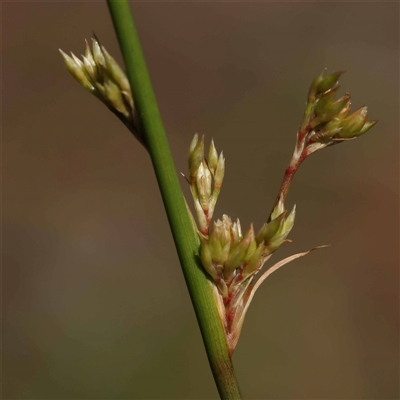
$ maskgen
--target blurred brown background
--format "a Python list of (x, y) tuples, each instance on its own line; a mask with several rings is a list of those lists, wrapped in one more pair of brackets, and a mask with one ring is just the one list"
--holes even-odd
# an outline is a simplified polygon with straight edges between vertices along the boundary
[[(218, 149), (223, 149), (227, 159), (227, 174), (215, 215), (240, 216), (244, 228), (253, 221), (258, 229), (267, 218), (292, 150), (310, 82), (324, 67), (349, 70), (341, 79), (342, 90), (351, 92), (354, 109), (365, 104), (379, 124), (363, 138), (315, 154), (302, 167), (290, 192), (288, 207), (297, 202), (299, 217), (290, 238), (294, 241), (277, 252), (273, 260), (328, 242), (333, 245), (285, 267), (265, 282), (253, 301), (233, 360), (246, 399), (398, 399), (398, 165), (399, 3), (228, 3), (134, 2), (132, 6), (178, 171), (186, 171), (187, 148), (195, 131), (215, 139)], [(82, 54), (85, 39), (95, 31), (110, 53), (121, 59), (105, 2), (9, 2), (3, 4), (3, 242), (3, 399), (215, 399), (217, 395), (147, 154), (111, 113), (77, 84), (65, 69), (57, 48)]]

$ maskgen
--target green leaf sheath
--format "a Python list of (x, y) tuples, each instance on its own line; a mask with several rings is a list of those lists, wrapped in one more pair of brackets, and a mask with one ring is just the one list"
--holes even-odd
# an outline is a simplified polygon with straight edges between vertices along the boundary
[(218, 390), (222, 399), (241, 399), (240, 393), (225, 337), (224, 329), (220, 320), (209, 283), (196, 256), (199, 248), (199, 239), (194, 230), (185, 205), (182, 192), (155, 97), (138, 36), (134, 24), (129, 4), (126, 0), (108, 0), (108, 4), (125, 63), (128, 77), (137, 109), (140, 116), (145, 140), (153, 165), (177, 250), (192, 302), (194, 307), (211, 368)]

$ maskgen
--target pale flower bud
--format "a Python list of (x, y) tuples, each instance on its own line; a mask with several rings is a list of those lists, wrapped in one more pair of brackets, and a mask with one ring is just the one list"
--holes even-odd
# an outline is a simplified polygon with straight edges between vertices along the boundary
[(198, 221), (199, 230), (203, 233), (206, 233), (208, 226), (207, 216), (206, 216), (198, 198), (194, 198), (194, 204)]
[(121, 89), (122, 90), (131, 93), (131, 90), (129, 82), (125, 73), (119, 65), (115, 60), (106, 50), (103, 46), (101, 48), (105, 61), (108, 72)]
[(214, 181), (215, 187), (220, 188), (222, 184), (224, 176), (225, 170), (225, 159), (223, 155), (223, 152), (221, 152), (220, 157), (219, 155), (218, 162), (216, 168), (214, 177)]
[(196, 172), (195, 180), (196, 178), (196, 184), (197, 192), (199, 196), (200, 204), (204, 210), (209, 210), (209, 202), (211, 194), (212, 186), (212, 179), (211, 174), (207, 166), (203, 160)]
[(85, 54), (82, 57), (82, 61), (72, 54), (72, 58), (68, 56), (60, 50), (68, 69), (77, 81), (98, 98), (107, 105), (109, 109), (115, 113), (139, 140), (143, 145), (146, 142), (140, 128), (139, 116), (134, 106), (130, 85), (125, 73), (112, 57), (108, 54), (104, 47), (101, 47), (97, 39), (92, 39), (92, 50), (86, 40)]
[(216, 271), (213, 265), (212, 260), (210, 248), (209, 244), (207, 240), (202, 240), (202, 242), (200, 254), (201, 261), (203, 266), (210, 275), (214, 280), (217, 280), (218, 276)]
[(122, 96), (121, 92), (119, 88), (116, 84), (111, 81), (105, 81), (104, 85), (105, 93), (106, 98), (113, 108), (122, 114), (126, 116), (130, 115), (129, 114)]
[(96, 64), (106, 67), (106, 62), (100, 46), (97, 40), (96, 39), (92, 39), (92, 51), (94, 60), (96, 63)]
[(83, 87), (91, 92), (95, 92), (95, 87), (91, 83), (88, 78), (83, 69), (83, 63), (78, 59), (74, 56), (73, 58), (69, 56), (64, 52), (60, 48), (59, 50), (64, 60), (66, 66), (68, 70), (71, 74)]
[(192, 141), (192, 143), (191, 148), (194, 142), (195, 146), (190, 149), (189, 156), (189, 168), (192, 179), (196, 176), (198, 168), (199, 168), (204, 158), (204, 135), (199, 142), (197, 138), (196, 139), (197, 133)]
[(254, 231), (252, 223), (251, 225), (243, 238), (232, 250), (232, 247), (228, 259), (225, 264), (224, 273), (225, 276), (230, 276), (236, 268), (238, 268), (245, 260), (249, 252), (249, 249), (252, 248), (253, 253), (256, 245)]
[(263, 263), (263, 257), (262, 257), (264, 249), (264, 243), (260, 243), (252, 254), (242, 272), (243, 277), (245, 277), (250, 274), (262, 267)]
[(242, 233), (240, 221), (238, 218), (237, 221), (233, 223), (232, 228), (231, 226), (231, 231), (232, 245), (236, 245), (242, 238)]
[(211, 232), (209, 236), (209, 242), (213, 261), (218, 264), (224, 264), (229, 256), (229, 252), (231, 243), (231, 238), (230, 231), (232, 224), (231, 219), (224, 214), (222, 222), (221, 220), (214, 222), (213, 230)]

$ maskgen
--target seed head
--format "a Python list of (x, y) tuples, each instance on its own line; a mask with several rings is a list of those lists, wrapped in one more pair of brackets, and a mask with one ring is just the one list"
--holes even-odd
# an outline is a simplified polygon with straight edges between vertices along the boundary
[(339, 71), (323, 77), (323, 73), (317, 76), (311, 84), (308, 99), (306, 110), (301, 129), (305, 129), (305, 135), (302, 136), (302, 141), (297, 144), (297, 156), (304, 158), (315, 151), (361, 135), (369, 130), (376, 124), (375, 120), (368, 122), (367, 119), (368, 115), (366, 106), (349, 115), (351, 102), (349, 93), (347, 93), (335, 101), (335, 97), (339, 89), (338, 80), (345, 71)]
[(68, 70), (79, 83), (103, 102), (109, 109), (115, 113), (139, 140), (143, 145), (145, 141), (141, 129), (134, 103), (130, 85), (125, 73), (119, 65), (99, 43), (97, 39), (92, 39), (92, 49), (86, 40), (85, 53), (81, 60), (74, 55), (69, 56), (60, 49), (61, 54)]

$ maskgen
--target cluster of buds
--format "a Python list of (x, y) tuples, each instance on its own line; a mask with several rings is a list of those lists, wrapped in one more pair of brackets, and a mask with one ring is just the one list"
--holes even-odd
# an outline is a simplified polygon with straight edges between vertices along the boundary
[[(304, 256), (316, 248), (285, 258), (268, 269), (256, 280), (256, 276), (273, 253), (285, 242), (294, 224), (296, 208), (287, 211), (284, 204), (292, 178), (303, 160), (312, 153), (325, 147), (358, 137), (373, 127), (377, 121), (368, 119), (367, 107), (363, 107), (350, 114), (350, 97), (348, 93), (335, 100), (338, 89), (338, 80), (344, 72), (340, 71), (324, 76), (324, 71), (313, 80), (309, 91), (303, 121), (297, 133), (297, 140), (293, 156), (287, 169), (268, 223), (264, 224), (256, 235), (252, 223), (243, 236), (239, 219), (235, 223), (225, 214), (210, 227), (225, 172), (225, 161), (222, 151), (219, 155), (212, 140), (206, 160), (204, 153), (204, 136), (199, 140), (197, 133), (190, 144), (189, 155), (190, 186), (198, 222), (197, 230), (201, 240), (200, 257), (203, 267), (208, 274), (214, 297), (225, 331), (229, 350), (232, 355), (238, 341), (246, 313), (256, 291), (264, 280), (273, 272), (294, 259)], [(69, 56), (60, 50), (69, 71), (82, 86), (102, 101), (123, 122), (146, 148), (145, 142), (134, 103), (130, 85), (125, 73), (97, 39), (93, 39), (92, 50), (87, 42), (85, 53), (80, 61), (73, 53)]]
[(212, 141), (210, 146), (208, 160), (204, 157), (204, 140), (195, 136), (190, 146), (189, 155), (190, 185), (198, 221), (198, 232), (201, 240), (200, 257), (203, 266), (210, 278), (214, 297), (225, 331), (229, 349), (232, 354), (236, 346), (247, 310), (257, 289), (270, 274), (289, 262), (308, 253), (314, 249), (287, 257), (266, 270), (259, 278), (255, 279), (265, 263), (284, 242), (288, 241), (287, 237), (294, 225), (295, 207), (288, 213), (284, 204), (292, 178), (303, 160), (314, 151), (360, 136), (371, 128), (378, 121), (367, 121), (367, 107), (362, 107), (350, 115), (350, 97), (348, 93), (335, 101), (335, 97), (338, 90), (338, 80), (343, 72), (337, 72), (324, 77), (324, 72), (315, 78), (309, 90), (307, 105), (302, 124), (297, 134), (297, 141), (294, 153), (286, 172), (274, 206), (268, 222), (256, 234), (252, 224), (243, 236), (240, 221), (233, 222), (227, 215), (223, 215), (222, 220), (215, 221), (211, 229), (210, 225), (221, 186), (225, 170), (225, 160), (221, 152), (219, 156)]
[(99, 42), (95, 37), (92, 41), (92, 49), (86, 40), (85, 55), (82, 55), (82, 61), (71, 52), (71, 57), (59, 49), (67, 68), (74, 78), (87, 90), (94, 95), (104, 103), (128, 128), (138, 139), (144, 145), (144, 138), (141, 132), (140, 126), (129, 82), (125, 73), (115, 60)]
[(218, 156), (213, 140), (210, 146), (207, 160), (204, 155), (204, 137), (200, 140), (196, 134), (190, 146), (189, 155), (190, 185), (198, 221), (198, 230), (201, 240), (200, 256), (202, 264), (210, 277), (214, 291), (214, 295), (222, 321), (224, 325), (229, 348), (232, 354), (239, 337), (244, 318), (249, 302), (250, 294), (253, 289), (253, 279), (270, 257), (285, 241), (294, 224), (295, 214), (295, 207), (289, 212), (285, 209), (283, 201), (278, 201), (271, 215), (270, 221), (262, 226), (256, 235), (252, 224), (243, 236), (240, 221), (233, 222), (227, 215), (223, 215), (222, 220), (215, 221), (210, 229), (210, 223), (223, 179), (225, 168), (225, 161), (222, 153)]
[(368, 120), (368, 114), (366, 105), (362, 107), (350, 114), (350, 107), (351, 103), (350, 96), (347, 92), (340, 99), (334, 100), (339, 89), (338, 81), (344, 71), (335, 72), (324, 77), (324, 71), (313, 80), (310, 87), (307, 99), (306, 107), (302, 122), (298, 131), (296, 144), (292, 158), (287, 169), (278, 195), (276, 205), (279, 200), (285, 201), (289, 187), (295, 173), (303, 161), (311, 154), (326, 147), (330, 146), (354, 139), (362, 135), (372, 128), (378, 122), (375, 120)]
[(366, 105), (360, 108), (350, 114), (350, 109), (351, 101), (349, 93), (345, 93), (341, 98), (335, 99), (339, 88), (338, 81), (344, 71), (335, 72), (324, 77), (324, 71), (313, 80), (309, 90), (304, 118), (298, 134), (298, 144), (297, 148), (298, 156), (304, 158), (315, 151), (344, 141), (354, 139), (370, 130), (376, 124), (377, 120), (368, 120), (368, 113)]
[(200, 140), (196, 133), (189, 147), (189, 165), (190, 177), (189, 182), (191, 191), (194, 201), (195, 208), (198, 220), (199, 229), (202, 234), (207, 234), (223, 180), (225, 171), (225, 160), (222, 151), (219, 156), (212, 140), (209, 150), (207, 161), (204, 156), (204, 135)]

